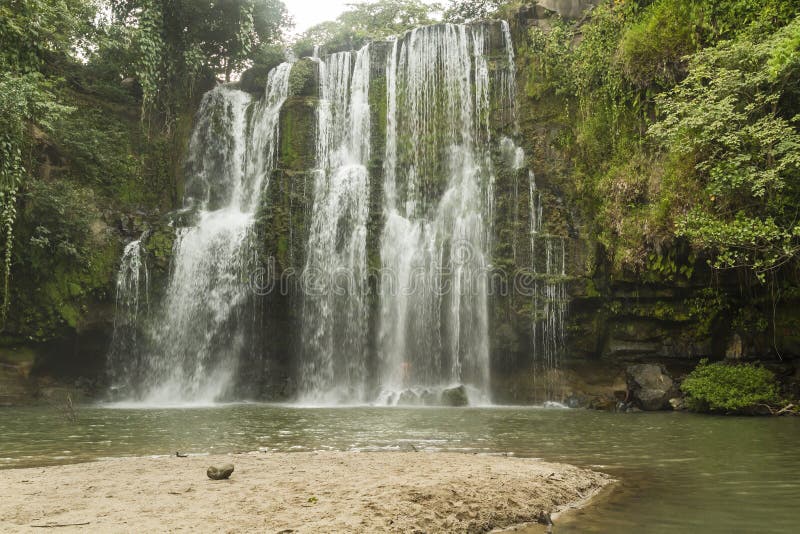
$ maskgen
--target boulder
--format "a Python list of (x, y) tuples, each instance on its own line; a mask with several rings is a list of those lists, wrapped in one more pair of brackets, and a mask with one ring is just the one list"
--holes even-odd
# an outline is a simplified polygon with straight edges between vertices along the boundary
[(267, 65), (257, 64), (246, 70), (241, 76), (239, 80), (239, 88), (243, 91), (259, 95), (265, 92), (266, 86), (268, 82), (268, 75), (272, 67)]
[(646, 411), (657, 411), (671, 408), (669, 401), (678, 395), (677, 387), (662, 365), (652, 364), (640, 364), (629, 366), (626, 370), (629, 398), (635, 405)]
[(414, 406), (420, 404), (420, 397), (412, 390), (408, 389), (401, 392), (397, 404), (399, 406)]
[(443, 390), (441, 394), (441, 403), (446, 406), (460, 407), (469, 405), (468, 395), (464, 385), (459, 385), (459, 386)]
[(215, 480), (224, 480), (230, 478), (234, 470), (234, 464), (226, 464), (221, 466), (212, 466), (208, 467), (207, 471), (207, 475), (210, 479)]

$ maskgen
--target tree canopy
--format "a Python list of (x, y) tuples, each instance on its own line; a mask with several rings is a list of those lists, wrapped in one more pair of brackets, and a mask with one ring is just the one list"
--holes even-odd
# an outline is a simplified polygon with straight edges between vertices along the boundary
[(299, 55), (307, 55), (314, 45), (324, 45), (328, 51), (348, 50), (362, 47), (367, 41), (383, 39), (393, 35), (398, 35), (410, 29), (436, 22), (434, 15), (442, 10), (440, 4), (429, 4), (419, 0), (377, 0), (373, 2), (362, 1), (348, 5), (348, 10), (343, 13), (334, 21), (324, 22), (309, 29), (296, 41), (295, 48)]
[(209, 2), (158, 0), (113, 0), (113, 11), (118, 21), (136, 28), (131, 39), (137, 52), (137, 73), (143, 92), (145, 110), (164, 116), (167, 124), (174, 119), (174, 109), (193, 92), (195, 85), (203, 76), (222, 75), (227, 82), (233, 73), (242, 70), (259, 50), (282, 39), (291, 22), (284, 4), (279, 0), (229, 0), (222, 2)]
[(503, 5), (509, 3), (507, 0), (450, 0), (447, 8), (444, 12), (443, 19), (449, 22), (460, 23), (469, 22), (491, 18), (498, 10)]

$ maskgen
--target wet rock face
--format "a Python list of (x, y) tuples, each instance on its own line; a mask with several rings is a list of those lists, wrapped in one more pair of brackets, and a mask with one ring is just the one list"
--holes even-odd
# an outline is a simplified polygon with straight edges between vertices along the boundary
[(655, 364), (639, 364), (628, 367), (626, 372), (629, 393), (631, 401), (645, 411), (657, 411), (671, 408), (669, 400), (678, 396), (678, 388), (663, 366)]

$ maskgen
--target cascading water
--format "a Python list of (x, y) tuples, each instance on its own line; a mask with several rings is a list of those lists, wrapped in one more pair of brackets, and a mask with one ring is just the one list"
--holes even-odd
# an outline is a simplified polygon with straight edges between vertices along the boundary
[[(424, 401), (455, 384), (467, 385), (471, 402), (488, 402), (490, 381), (489, 276), (494, 237), (496, 176), (493, 155), (499, 151), (507, 166), (515, 170), (513, 220), (519, 220), (519, 191), (526, 154), (510, 139), (518, 133), (514, 55), (507, 23), (466, 25), (443, 24), (415, 29), (390, 42), (370, 44), (358, 51), (312, 56), (320, 76), (313, 167), (282, 172), (281, 187), (312, 205), (308, 220), (296, 230), (307, 233), (301, 300), (298, 343), (279, 355), (288, 381), (296, 377), (299, 400), (311, 403)], [(256, 257), (255, 214), (278, 158), (277, 146), (295, 151), (291, 134), (285, 148), (277, 132), (281, 109), (289, 94), (291, 65), (284, 64), (271, 71), (264, 97), (258, 99), (225, 85), (205, 95), (188, 151), (186, 206), (180, 217), (193, 223), (177, 231), (170, 274), (160, 307), (137, 325), (137, 348), (115, 376), (128, 375), (132, 399), (158, 404), (206, 402), (230, 398), (239, 362), (255, 339), (256, 299), (249, 284), (251, 272), (266, 259)], [(565, 306), (565, 241), (542, 234), (540, 199), (531, 173), (531, 244), (536, 282), (533, 335), (537, 381), (559, 367)], [(313, 173), (313, 192), (295, 192), (292, 172)], [(311, 104), (313, 95), (302, 93), (291, 106)], [(380, 276), (372, 280), (368, 266), (379, 262)], [(512, 247), (515, 263), (521, 246), (514, 237)], [(296, 231), (290, 221), (287, 231), (290, 244)], [(127, 248), (122, 270), (131, 269)], [(546, 396), (555, 398), (555, 387), (548, 384)], [(385, 98), (385, 106), (369, 106)]]
[[(532, 333), (534, 396), (538, 402), (561, 401), (563, 377), (561, 373), (565, 333), (564, 327), (568, 304), (566, 281), (566, 238), (560, 236), (543, 233), (543, 206), (534, 173), (528, 169), (529, 228), (531, 259), (530, 268), (531, 284), (528, 288), (532, 297)], [(502, 138), (500, 146), (501, 154), (506, 165), (514, 171), (514, 220), (519, 220), (519, 177), (525, 170), (525, 152), (509, 138)], [(516, 263), (519, 245), (515, 236), (511, 243), (513, 256)]]
[[(543, 233), (543, 208), (534, 173), (528, 169), (529, 228), (531, 259), (531, 272), (532, 284), (529, 288), (532, 296), (532, 332), (534, 395), (538, 402), (561, 401), (563, 378), (561, 373), (565, 334), (565, 321), (568, 304), (566, 281), (566, 238)], [(525, 152), (506, 137), (501, 144), (501, 150), (509, 167), (515, 170), (514, 192), (518, 195), (518, 179), (520, 171), (525, 171)], [(519, 198), (514, 203), (514, 220), (518, 220)], [(518, 244), (514, 241), (511, 246), (516, 258)]]
[(493, 175), (488, 154), (489, 77), (483, 52), (484, 38), (482, 28), (448, 24), (416, 29), (394, 43), (387, 67), (387, 132), (384, 171), (384, 202), (385, 226), (381, 240), (382, 281), (379, 347), (381, 362), (380, 380), (384, 398), (392, 399), (392, 393), (414, 386), (444, 386), (456, 383), (467, 384), (484, 393), (489, 387), (488, 301), (487, 276)]
[(561, 402), (562, 398), (563, 378), (561, 369), (564, 347), (565, 330), (564, 326), (568, 303), (566, 283), (566, 245), (564, 237), (542, 234), (542, 204), (536, 186), (534, 173), (529, 172), (530, 207), (531, 217), (530, 243), (532, 254), (532, 269), (534, 282), (532, 307), (533, 315), (532, 338), (534, 353), (534, 392), (537, 400)]
[[(146, 233), (140, 239), (130, 242), (124, 249), (116, 282), (114, 327), (112, 340), (108, 358), (108, 367), (113, 389), (125, 395), (132, 373), (135, 369), (136, 361), (131, 357), (138, 353), (137, 346), (138, 336), (137, 327), (140, 313), (149, 311), (149, 273), (145, 255), (142, 249), (142, 242), (146, 237)], [(144, 310), (140, 309), (144, 304)]]
[[(264, 98), (253, 105), (249, 94), (221, 85), (204, 96), (190, 143), (187, 165), (187, 214), (196, 209), (193, 226), (178, 229), (169, 279), (161, 309), (146, 328), (145, 351), (138, 363), (135, 400), (158, 404), (212, 402), (227, 395), (245, 340), (246, 304), (251, 295), (249, 277), (253, 267), (254, 248), (251, 242), (254, 214), (274, 164), (280, 109), (288, 93), (288, 81), (291, 65), (282, 64), (270, 73)], [(248, 128), (248, 109), (251, 115)]]
[[(528, 169), (529, 210), (530, 216), (530, 239), (532, 286), (532, 332), (534, 395), (538, 401), (562, 401), (563, 378), (561, 373), (565, 336), (565, 321), (568, 305), (566, 282), (566, 238), (543, 233), (543, 208), (534, 173)], [(511, 105), (508, 119), (512, 121), (514, 134), (519, 131), (518, 120), (516, 113), (516, 83), (513, 48), (508, 23), (502, 22), (503, 31), (508, 57), (509, 70), (502, 74), (501, 88), (506, 94)], [(506, 136), (500, 142), (500, 150), (506, 165), (514, 170), (514, 221), (519, 220), (519, 173), (525, 169), (525, 151)], [(511, 243), (513, 257), (516, 264), (519, 245), (515, 233)]]
[(304, 343), (301, 368), (302, 400), (309, 402), (365, 401), (366, 362), (366, 337), (368, 329), (366, 242), (369, 192), (369, 177), (367, 166), (370, 156), (370, 111), (368, 98), (370, 78), (370, 48), (366, 46), (356, 53), (335, 53), (324, 61), (318, 60), (320, 71), (320, 101), (318, 110), (317, 153), (317, 166), (314, 191), (314, 202), (304, 277), (306, 287), (303, 316)]

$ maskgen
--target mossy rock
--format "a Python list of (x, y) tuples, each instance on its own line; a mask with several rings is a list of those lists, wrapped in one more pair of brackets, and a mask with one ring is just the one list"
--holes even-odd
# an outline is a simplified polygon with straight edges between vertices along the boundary
[(238, 84), (240, 89), (247, 92), (257, 94), (261, 94), (265, 92), (269, 73), (271, 69), (266, 65), (255, 65), (244, 72), (241, 76)]
[(443, 390), (441, 396), (441, 403), (446, 406), (457, 407), (469, 406), (469, 402), (466, 387), (460, 384), (459, 386)]
[(319, 93), (319, 74), (317, 63), (310, 59), (302, 59), (294, 64), (290, 72), (288, 94), (291, 97), (295, 96), (304, 97), (317, 97)]
[(144, 241), (144, 247), (152, 266), (162, 271), (168, 270), (176, 237), (175, 228), (162, 224), (155, 228), (151, 232)]

